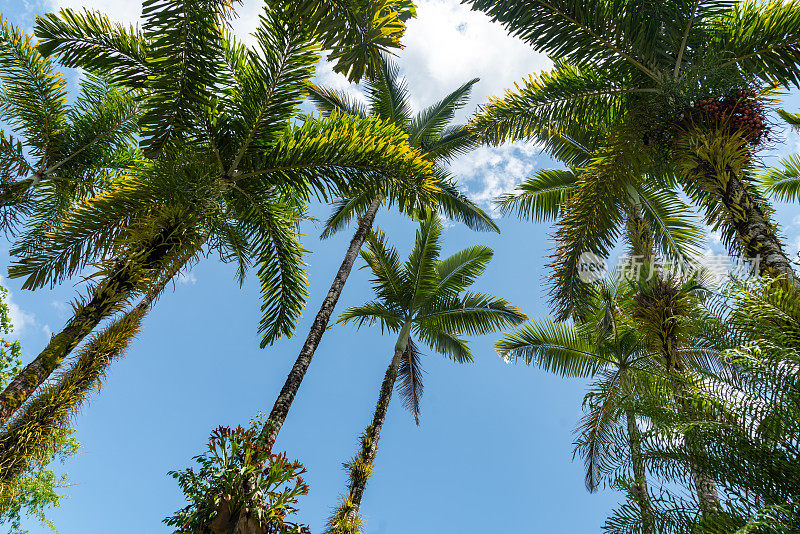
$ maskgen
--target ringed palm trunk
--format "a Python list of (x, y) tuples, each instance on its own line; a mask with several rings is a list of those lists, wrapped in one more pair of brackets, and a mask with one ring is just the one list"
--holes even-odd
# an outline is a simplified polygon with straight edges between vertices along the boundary
[(411, 323), (407, 322), (401, 330), (395, 348), (393, 358), (384, 376), (372, 421), (366, 428), (361, 438), (361, 449), (349, 465), (350, 475), (349, 491), (342, 504), (330, 520), (326, 531), (330, 534), (355, 534), (360, 531), (360, 524), (359, 511), (367, 481), (372, 472), (381, 432), (393, 391), (401, 361), (408, 344)]
[(721, 222), (728, 226), (735, 235), (736, 247), (743, 257), (757, 263), (760, 275), (775, 276), (782, 275), (795, 284), (799, 283), (797, 277), (779, 239), (776, 225), (772, 220), (767, 206), (748, 189), (744, 180), (745, 171), (752, 163), (751, 147), (744, 138), (721, 131), (710, 132), (692, 131), (680, 146), (679, 164), (683, 182), (687, 189), (701, 198), (711, 222)]
[(52, 337), (49, 343), (34, 360), (30, 363), (11, 381), (0, 395), (0, 425), (4, 424), (44, 381), (59, 367), (66, 356), (104, 319), (113, 313), (119, 304), (131, 295), (144, 272), (158, 268), (162, 261), (179, 243), (176, 228), (170, 228), (163, 231), (144, 247), (136, 259), (129, 258), (119, 262), (113, 273), (103, 280), (93, 292), (90, 301), (78, 307), (75, 313), (61, 332)]
[(274, 404), (267, 421), (261, 433), (261, 438), (264, 442), (267, 449), (271, 449), (275, 442), (316, 350), (319, 345), (360, 250), (366, 238), (371, 231), (375, 216), (383, 199), (379, 196), (374, 199), (361, 219), (343, 260), (336, 274), (329, 290), (312, 324), (305, 342)]
[(643, 534), (656, 534), (655, 524), (641, 449), (641, 444), (638, 426), (636, 422), (634, 413), (628, 409), (626, 413), (628, 436), (629, 444), (634, 475), (634, 484), (633, 493), (639, 507), (642, 519), (642, 530)]

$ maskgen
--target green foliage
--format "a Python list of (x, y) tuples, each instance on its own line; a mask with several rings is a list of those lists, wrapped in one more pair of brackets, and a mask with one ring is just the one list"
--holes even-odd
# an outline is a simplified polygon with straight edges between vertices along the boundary
[[(361, 306), (346, 308), (338, 321), (342, 323), (354, 322), (358, 327), (379, 323), (382, 329), (392, 332), (401, 332), (406, 324), (413, 336), (436, 351), (460, 363), (473, 361), (473, 355), (463, 335), (481, 335), (524, 321), (525, 315), (504, 299), (466, 291), (485, 270), (494, 253), (485, 246), (474, 246), (456, 253), (448, 258), (440, 259), (442, 226), (436, 215), (430, 215), (420, 223), (412, 250), (407, 260), (401, 264), (397, 250), (388, 245), (383, 234), (379, 230), (368, 238), (368, 249), (360, 254), (373, 274), (372, 285), (378, 299)], [(418, 413), (421, 394), (421, 369), (418, 365), (418, 352), (415, 345), (401, 363), (401, 386), (399, 392), (416, 417)], [(406, 339), (400, 349), (406, 354)]]
[(264, 449), (259, 439), (259, 431), (262, 423), (255, 419), (247, 429), (240, 426), (235, 429), (220, 427), (212, 432), (206, 453), (193, 457), (199, 467), (169, 473), (177, 482), (189, 502), (187, 506), (163, 521), (174, 528), (176, 533), (196, 534), (200, 533), (217, 534), (240, 532), (271, 534), (309, 533), (308, 527), (290, 521), (291, 516), (297, 512), (296, 505), (299, 497), (307, 494), (309, 489), (301, 476), (306, 471), (299, 462), (289, 462), (284, 454), (273, 454)]
[(396, 204), (401, 210), (414, 217), (422, 217), (426, 209), (434, 209), (449, 218), (463, 222), (472, 229), (500, 232), (492, 219), (459, 190), (455, 181), (439, 165), (475, 147), (477, 140), (473, 132), (464, 126), (451, 124), (456, 112), (466, 104), (472, 88), (479, 79), (470, 80), (438, 102), (412, 115), (410, 107), (411, 95), (405, 80), (400, 78), (400, 68), (385, 56), (378, 76), (366, 83), (367, 105), (355, 101), (343, 91), (318, 86), (312, 83), (308, 84), (309, 98), (326, 117), (338, 113), (364, 118), (370, 116), (384, 120), (407, 134), (410, 145), (420, 150), (422, 157), (432, 163), (436, 188), (428, 202), (408, 202), (389, 184), (381, 190), (364, 189), (358, 193), (335, 201), (333, 212), (326, 222), (321, 238), (326, 238), (348, 226), (353, 219), (364, 213), (377, 196), (390, 205)]
[[(0, 483), (0, 522), (9, 528), (9, 534), (25, 534), (21, 524), (23, 516), (34, 518), (55, 531), (55, 526), (47, 517), (48, 510), (59, 505), (64, 495), (58, 491), (69, 486), (66, 474), (57, 475), (51, 467), (56, 463), (61, 464), (78, 453), (80, 445), (74, 438), (74, 431), (68, 428), (61, 428), (53, 437), (52, 441), (32, 459), (28, 470)], [(20, 368), (21, 346), (19, 340), (9, 341), (5, 337), (13, 332), (7, 301), (7, 289), (0, 287), (0, 365), (0, 387), (4, 387), (10, 378), (16, 375)]]
[[(544, 184), (555, 176), (535, 177), (517, 204), (507, 197), (500, 200), (503, 207), (542, 218), (558, 213), (551, 293), (553, 305), (562, 319), (578, 313), (588, 294), (577, 278), (577, 258), (586, 251), (605, 257), (614, 245), (632, 190), (667, 191), (672, 207), (681, 208), (675, 189), (680, 185), (703, 210), (708, 223), (721, 230), (731, 251), (751, 258), (759, 254), (766, 259), (764, 269), (785, 272), (788, 264), (769, 207), (750, 176), (757, 139), (763, 138), (764, 116), (753, 116), (742, 122), (745, 106), (757, 115), (774, 87), (798, 83), (800, 76), (800, 20), (797, 1), (682, 1), (640, 4), (619, 0), (580, 2), (569, 0), (518, 2), (502, 0), (469, 0), (470, 4), (540, 51), (554, 57), (553, 70), (527, 79), (484, 107), (470, 125), (485, 142), (496, 144), (507, 141), (535, 139), (580, 174), (572, 193), (563, 198)], [(649, 209), (649, 217), (664, 237), (657, 240), (661, 246), (695, 245), (699, 235), (691, 226), (659, 209)], [(710, 99), (740, 106), (716, 121), (701, 110)], [(735, 124), (761, 125), (757, 135), (744, 135)]]

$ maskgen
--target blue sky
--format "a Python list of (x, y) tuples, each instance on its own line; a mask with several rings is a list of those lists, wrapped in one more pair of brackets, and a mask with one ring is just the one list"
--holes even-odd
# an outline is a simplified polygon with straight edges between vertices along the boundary
[[(73, 485), (67, 491), (69, 498), (51, 516), (63, 534), (169, 532), (160, 521), (183, 505), (182, 496), (167, 471), (189, 466), (191, 457), (201, 452), (210, 432), (215, 426), (244, 424), (259, 410), (269, 411), (339, 264), (351, 232), (320, 242), (318, 226), (304, 223), (311, 289), (308, 307), (294, 337), (261, 351), (258, 347), (259, 290), (253, 279), (238, 288), (232, 267), (210, 258), (202, 261), (157, 303), (133, 349), (113, 367), (104, 386), (74, 420), (83, 453), (66, 465)], [(477, 362), (460, 366), (424, 348), (425, 384), (420, 427), (395, 398), (390, 408), (376, 465), (362, 508), (368, 534), (455, 532), (466, 534), (507, 531), (596, 532), (621, 496), (610, 490), (591, 495), (584, 489), (582, 463), (572, 461), (572, 430), (579, 417), (584, 384), (578, 380), (564, 380), (532, 368), (505, 364), (491, 348), (495, 335), (473, 340)], [(326, 333), (276, 446), (305, 464), (312, 493), (302, 499), (299, 519), (318, 533), (344, 487), (346, 476), (340, 465), (354, 454), (357, 436), (369, 421), (394, 340), (376, 329), (334, 326)], [(426, 105), (476, 75), (482, 78), (468, 111), (523, 76), (547, 66), (548, 62), (483, 18), (449, 1), (419, 1), (419, 20), (411, 23), (400, 61), (418, 105)], [(551, 228), (503, 218), (501, 235), (475, 233), (456, 225), (446, 230), (445, 254), (481, 242), (495, 249), (495, 259), (475, 289), (507, 298), (531, 316), (546, 315), (545, 278)], [(533, 171), (553, 164), (531, 147), (518, 145), (496, 149), (482, 147), (454, 164), (453, 170), (474, 198), (485, 205), (491, 197), (508, 190)], [(67, 319), (68, 302), (84, 289), (77, 279), (51, 291), (23, 292), (18, 281), (5, 279), (26, 357), (32, 357)], [(123, 0), (66, 0), (37, 2), (2, 0), (2, 14), (23, 28), (30, 28), (34, 14), (62, 6), (89, 6), (109, 12), (113, 18), (134, 22), (139, 9)], [(377, 222), (403, 254), (409, 250), (416, 225), (384, 209)], [(367, 272), (355, 270), (337, 310), (371, 298)], [(793, 254), (800, 246), (800, 210), (779, 205), (778, 216)], [(242, 6), (238, 32), (246, 34), (259, 5), (254, 0)], [(344, 88), (346, 83), (323, 66), (319, 82)], [(785, 144), (775, 149), (787, 153), (798, 150), (798, 136), (787, 132)], [(329, 208), (315, 204), (311, 215), (324, 219)], [(3, 243), (0, 265), (8, 266), (7, 243)], [(48, 531), (32, 522), (27, 526), (33, 534)], [(709, 248), (721, 251), (711, 238)]]

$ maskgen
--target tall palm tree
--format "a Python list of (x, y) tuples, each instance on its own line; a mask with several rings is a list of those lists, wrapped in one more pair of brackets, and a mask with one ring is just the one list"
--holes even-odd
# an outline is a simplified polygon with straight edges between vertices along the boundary
[(635, 327), (624, 314), (622, 300), (631, 296), (632, 288), (625, 278), (611, 277), (595, 286), (594, 298), (588, 307), (589, 312), (582, 323), (554, 322), (549, 319), (535, 319), (507, 334), (495, 344), (499, 354), (507, 361), (521, 361), (565, 377), (596, 378), (584, 400), (584, 406), (587, 410), (580, 427), (576, 450), (583, 456), (586, 468), (586, 486), (589, 491), (594, 492), (600, 484), (606, 457), (615, 441), (614, 435), (620, 425), (624, 428), (633, 474), (630, 492), (638, 506), (643, 534), (656, 534), (655, 519), (651, 503), (636, 411), (637, 397), (650, 392), (653, 379), (653, 363)]
[(398, 333), (392, 359), (384, 377), (372, 421), (361, 437), (361, 449), (349, 464), (350, 476), (348, 494), (329, 520), (328, 532), (357, 532), (360, 524), (359, 510), (365, 487), (375, 459), (381, 431), (398, 374), (401, 379), (400, 392), (418, 423), (420, 397), (422, 392), (420, 357), (414, 338), (460, 364), (474, 360), (469, 344), (460, 336), (485, 334), (504, 327), (521, 323), (526, 316), (504, 299), (466, 291), (484, 271), (492, 256), (491, 249), (478, 245), (463, 250), (443, 260), (439, 260), (442, 225), (436, 215), (430, 214), (421, 222), (411, 254), (404, 264), (400, 264), (398, 252), (387, 244), (381, 232), (369, 237), (369, 250), (360, 254), (374, 275), (372, 282), (377, 299), (360, 306), (348, 308), (338, 320), (343, 323), (355, 323), (357, 327), (379, 323), (382, 329)]
[(586, 2), (563, 0), (538, 0), (522, 3), (505, 0), (468, 0), (473, 8), (484, 12), (538, 50), (552, 55), (556, 60), (553, 71), (531, 77), (499, 99), (492, 100), (474, 122), (488, 142), (537, 138), (543, 132), (556, 132), (568, 136), (611, 118), (613, 122), (580, 182), (588, 191), (568, 204), (556, 234), (560, 244), (554, 256), (556, 292), (562, 314), (568, 312), (570, 288), (577, 284), (577, 258), (584, 252), (607, 253), (617, 211), (610, 208), (624, 199), (628, 186), (649, 174), (659, 176), (663, 167), (675, 172), (684, 189), (704, 210), (708, 222), (720, 228), (731, 251), (759, 261), (761, 272), (795, 277), (771, 218), (770, 208), (749, 175), (755, 151), (766, 136), (762, 89), (800, 82), (800, 13), (798, 1), (741, 2), (688, 0), (642, 4), (625, 0), (594, 0)]
[(92, 195), (133, 163), (133, 138), (141, 112), (135, 91), (113, 86), (101, 77), (88, 75), (80, 83), (80, 91), (72, 105), (67, 103), (67, 81), (50, 59), (41, 55), (32, 38), (0, 17), (0, 118), (14, 130), (8, 133), (0, 131), (0, 225), (5, 232), (15, 234), (15, 224), (23, 218), (40, 228), (49, 227), (72, 201)]
[[(256, 265), (264, 296), (260, 329), (263, 346), (292, 331), (306, 296), (303, 254), (295, 226), (311, 191), (323, 195), (387, 183), (387, 176), (404, 203), (433, 190), (430, 166), (408, 143), (405, 133), (381, 121), (337, 115), (292, 126), (318, 57), (313, 37), (302, 24), (287, 28), (281, 7), (266, 7), (255, 34), (256, 48), (248, 49), (223, 30), (230, 13), (228, 2), (195, 3), (185, 0), (145, 3), (143, 33), (113, 25), (100, 15), (66, 11), (37, 20), (40, 50), (57, 53), (70, 65), (100, 73), (143, 92), (142, 152), (134, 170), (95, 197), (74, 206), (44, 238), (36, 233), (24, 235), (13, 252), (22, 256), (9, 272), (13, 276), (26, 276), (26, 289), (56, 283), (94, 263), (99, 281), (68, 323), (0, 395), (0, 421), (6, 421), (82, 339), (105, 318), (140, 293), (147, 291), (159, 272), (177, 272), (207, 250), (219, 250), (224, 260), (237, 262), (240, 281), (250, 266)], [(85, 35), (93, 35), (102, 42), (87, 47)]]
[[(366, 107), (353, 101), (343, 92), (308, 84), (309, 96), (326, 117), (340, 113), (365, 119), (372, 117), (394, 125), (408, 135), (409, 144), (420, 151), (423, 158), (434, 164), (435, 184), (437, 188), (427, 205), (419, 203), (400, 204), (401, 209), (412, 215), (427, 207), (438, 211), (453, 219), (462, 221), (473, 229), (500, 231), (489, 216), (461, 193), (438, 165), (453, 156), (475, 146), (475, 136), (462, 126), (450, 125), (457, 110), (466, 104), (471, 89), (478, 79), (470, 80), (438, 102), (413, 116), (410, 109), (408, 88), (399, 78), (399, 68), (385, 57), (378, 76), (366, 84), (368, 103)], [(317, 314), (304, 344), (275, 402), (263, 431), (263, 439), (267, 449), (273, 446), (329, 322), (360, 249), (371, 230), (378, 210), (385, 201), (391, 204), (400, 201), (388, 180), (385, 187), (363, 188), (359, 193), (338, 200), (323, 233), (323, 239), (346, 227), (356, 217), (358, 221), (357, 228), (329, 290)]]
[[(692, 296), (697, 287), (696, 282), (690, 279), (681, 284), (660, 275), (652, 279), (625, 277), (619, 271), (610, 278), (592, 285), (592, 298), (582, 321), (578, 323), (534, 320), (516, 329), (497, 342), (498, 352), (509, 361), (522, 360), (563, 376), (596, 378), (583, 404), (589, 410), (583, 420), (576, 446), (586, 462), (588, 490), (596, 488), (611, 459), (618, 433), (624, 433), (634, 479), (630, 489), (646, 532), (656, 532), (656, 520), (647, 486), (641, 432), (636, 421), (638, 406), (645, 402), (651, 406), (676, 407), (679, 412), (687, 414), (693, 409), (687, 399), (699, 373), (720, 370), (719, 347), (708, 343), (707, 334), (714, 333), (719, 322)], [(698, 466), (692, 466), (692, 476), (699, 503), (704, 513), (721, 511), (714, 480)], [(703, 454), (690, 433), (686, 434), (686, 445), (698, 456)], [(704, 323), (704, 333), (681, 325), (690, 316), (695, 324)]]

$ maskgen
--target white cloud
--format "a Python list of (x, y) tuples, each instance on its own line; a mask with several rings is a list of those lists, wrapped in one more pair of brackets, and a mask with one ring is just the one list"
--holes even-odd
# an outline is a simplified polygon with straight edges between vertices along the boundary
[(406, 76), (417, 107), (429, 105), (470, 79), (480, 77), (481, 81), (473, 90), (473, 107), (467, 111), (472, 113), (475, 104), (484, 103), (489, 95), (498, 95), (529, 74), (550, 67), (551, 63), (544, 55), (533, 52), (531, 48), (520, 40), (511, 36), (498, 24), (492, 23), (486, 15), (474, 11), (454, 0), (420, 0), (417, 4), (418, 17), (407, 23), (407, 28), (403, 43), (406, 47), (399, 55), (398, 61)]
[(13, 326), (13, 333), (18, 336), (21, 336), (32, 331), (42, 331), (48, 338), (51, 332), (48, 324), (41, 324), (33, 313), (23, 310), (14, 300), (12, 291), (5, 285), (2, 277), (0, 277), (0, 285), (6, 288), (7, 292), (5, 298), (5, 303), (7, 304), (9, 312), (9, 318)]
[(57, 311), (58, 315), (62, 318), (66, 317), (71, 310), (71, 306), (64, 302), (60, 301), (53, 300), (50, 305)]
[(482, 146), (465, 155), (458, 158), (451, 163), (450, 168), (452, 173), (467, 189), (467, 193), (474, 201), (494, 215), (499, 215), (493, 210), (492, 201), (498, 196), (512, 191), (516, 185), (532, 175), (537, 165), (535, 155), (537, 151), (535, 147), (521, 142), (499, 147), (492, 147)]
[(197, 277), (191, 272), (186, 273), (182, 272), (178, 274), (177, 279), (178, 283), (186, 285), (193, 285), (197, 283)]

